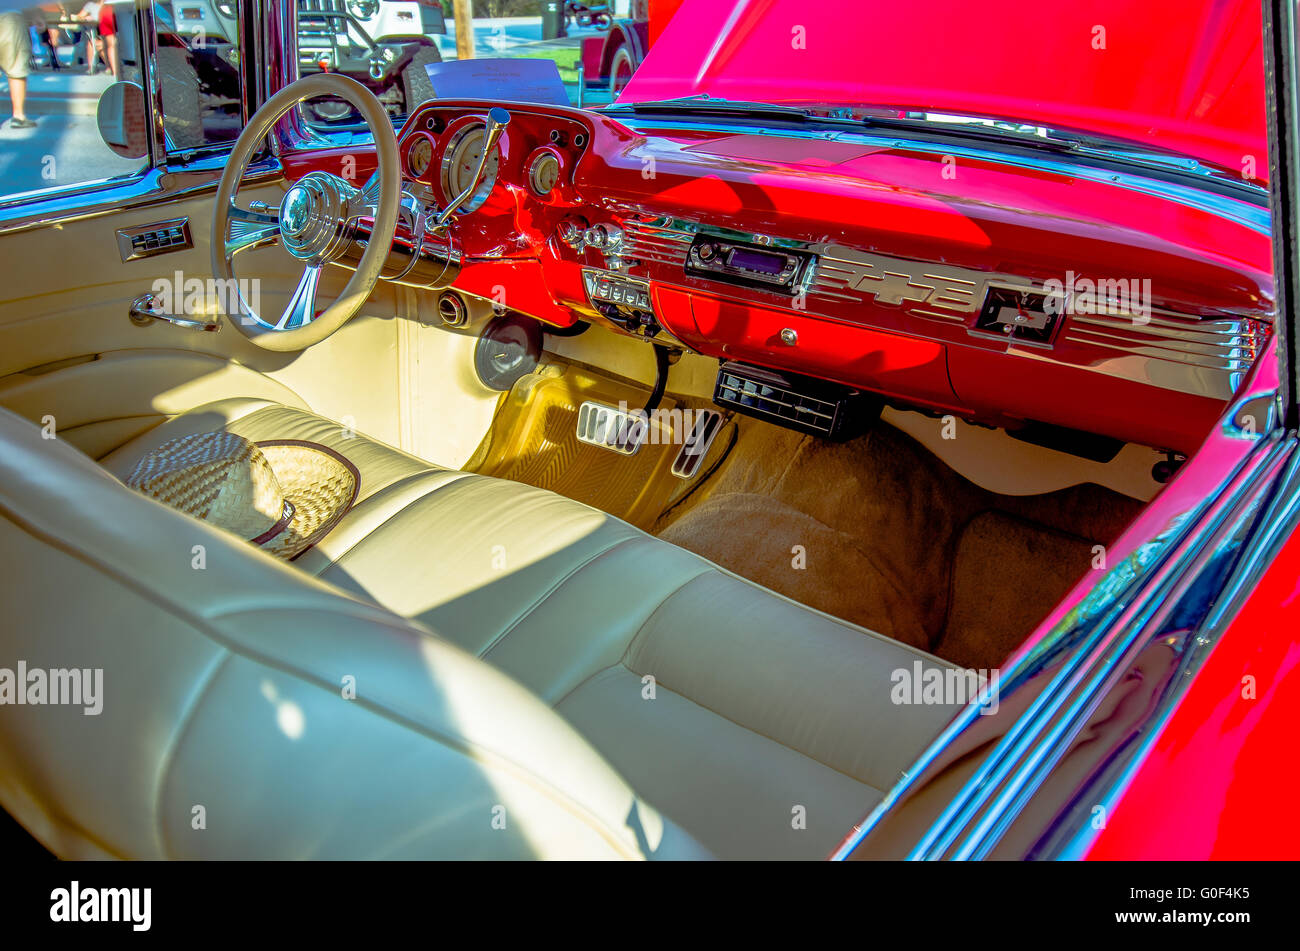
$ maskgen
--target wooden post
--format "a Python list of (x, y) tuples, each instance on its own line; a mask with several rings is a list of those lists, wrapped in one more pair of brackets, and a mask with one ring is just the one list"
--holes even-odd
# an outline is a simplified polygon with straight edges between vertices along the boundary
[(454, 15), (457, 55), (460, 60), (474, 59), (474, 54), (473, 11), (472, 13), (473, 0), (454, 0)]

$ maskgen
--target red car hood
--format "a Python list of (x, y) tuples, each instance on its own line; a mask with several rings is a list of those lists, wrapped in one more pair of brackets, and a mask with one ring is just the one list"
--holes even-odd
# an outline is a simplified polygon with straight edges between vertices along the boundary
[(994, 0), (684, 0), (618, 100), (632, 102), (696, 95), (786, 103), (825, 102), (1005, 118), (1053, 128), (1098, 133), (1170, 150), (1232, 169), (1248, 178), (1267, 179), (1267, 147), (1260, 0)]

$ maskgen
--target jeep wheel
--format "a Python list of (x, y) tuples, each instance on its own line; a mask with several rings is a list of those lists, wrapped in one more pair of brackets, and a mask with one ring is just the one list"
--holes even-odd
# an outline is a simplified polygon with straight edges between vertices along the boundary
[(197, 73), (189, 61), (188, 50), (169, 47), (158, 49), (156, 62), (163, 103), (164, 128), (173, 145), (180, 149), (197, 148), (204, 144), (205, 137), (201, 118), (199, 81)]
[(402, 72), (402, 87), (405, 98), (405, 114), (409, 115), (419, 105), (436, 97), (425, 67), (429, 64), (442, 62), (439, 50), (435, 47), (429, 46), (416, 53)]

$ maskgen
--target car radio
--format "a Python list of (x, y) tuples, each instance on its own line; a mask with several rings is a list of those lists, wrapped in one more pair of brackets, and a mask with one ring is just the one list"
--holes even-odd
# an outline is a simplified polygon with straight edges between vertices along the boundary
[(702, 235), (695, 238), (689, 250), (685, 264), (686, 274), (772, 291), (794, 297), (799, 293), (805, 278), (810, 272), (814, 256), (805, 252), (733, 241), (715, 237)]

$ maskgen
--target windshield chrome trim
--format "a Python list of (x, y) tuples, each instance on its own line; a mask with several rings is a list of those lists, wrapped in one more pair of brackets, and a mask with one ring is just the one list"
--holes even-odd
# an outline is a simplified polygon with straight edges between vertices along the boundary
[(1033, 731), (1011, 753), (1019, 759), (991, 783), (985, 782), (978, 793), (982, 803), (966, 811), (965, 820), (950, 827), (931, 850), (918, 847), (912, 858), (984, 859), (997, 846), (1026, 803), (1065, 756), (1108, 692), (1118, 684), (1144, 649), (1169, 632), (1165, 625), (1187, 597), (1195, 598), (1194, 585), (1217, 556), (1232, 551), (1234, 533), (1248, 532), (1260, 493), (1276, 483), (1278, 471), (1291, 458), (1295, 444), (1276, 433), (1260, 447), (1240, 474), (1211, 504), (1188, 537), (1142, 589), (1086, 655), (1083, 664), (1069, 675), (1074, 688), (1041, 714), (1031, 726)]

